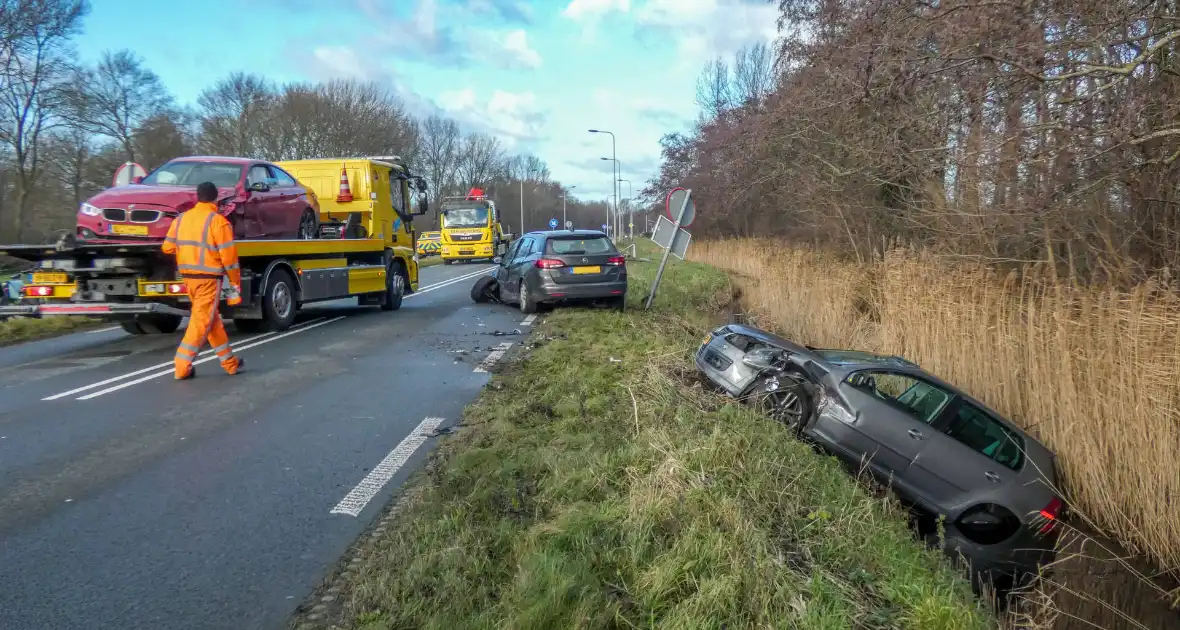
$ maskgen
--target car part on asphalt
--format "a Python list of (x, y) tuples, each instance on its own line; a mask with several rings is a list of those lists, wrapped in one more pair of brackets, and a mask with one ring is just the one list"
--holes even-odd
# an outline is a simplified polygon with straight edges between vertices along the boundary
[(492, 276), (480, 276), (472, 286), (470, 295), (472, 300), (477, 303), (484, 303), (494, 301), (498, 301), (497, 297), (499, 290), (497, 281)]
[(801, 345), (753, 327), (731, 324), (712, 331), (696, 351), (696, 366), (705, 378), (727, 395), (763, 409), (772, 417), (791, 426), (798, 434), (852, 466), (864, 465), (876, 478), (891, 486), (902, 501), (927, 518), (946, 517), (944, 548), (948, 553), (961, 553), (972, 562), (973, 575), (997, 575), (1023, 580), (1054, 560), (1058, 521), (1065, 516), (1065, 506), (1056, 489), (1055, 456), (1048, 448), (979, 401), (904, 358), (850, 350), (822, 349)]

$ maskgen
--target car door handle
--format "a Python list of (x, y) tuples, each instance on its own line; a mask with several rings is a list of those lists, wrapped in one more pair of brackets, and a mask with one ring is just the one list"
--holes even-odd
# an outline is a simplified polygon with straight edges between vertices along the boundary
[(924, 436), (922, 432), (916, 429), (909, 429), (908, 433), (910, 437), (916, 440), (923, 440)]
[(995, 473), (990, 471), (985, 472), (985, 477), (990, 481), (994, 483), (998, 483), (1002, 481), (1001, 477)]

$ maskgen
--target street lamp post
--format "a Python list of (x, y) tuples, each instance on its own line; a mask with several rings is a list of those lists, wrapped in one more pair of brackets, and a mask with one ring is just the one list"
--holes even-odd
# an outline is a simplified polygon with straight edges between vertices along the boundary
[(620, 196), (621, 188), (618, 184), (618, 176), (621, 169), (620, 162), (614, 158), (606, 158), (604, 157), (600, 160), (607, 161), (613, 161), (612, 173), (614, 181), (614, 219), (612, 222), (612, 229), (617, 237), (620, 232), (619, 207), (621, 201)]
[(632, 188), (630, 180), (626, 179), (619, 179), (618, 182), (626, 182), (628, 186), (628, 193), (626, 209), (627, 211), (627, 221), (629, 237), (632, 241), (634, 239), (633, 230), (633, 215), (632, 217), (633, 210), (630, 204), (632, 197)]
[[(616, 138), (614, 133), (606, 130), (590, 129), (588, 133), (602, 133), (609, 134), (612, 139), (612, 157), (611, 159), (614, 163), (614, 167), (612, 170), (612, 180), (616, 180), (619, 176), (617, 169), (618, 165), (616, 149)], [(618, 211), (618, 181), (612, 181), (612, 191), (614, 194), (614, 214), (617, 215)]]
[(565, 190), (567, 191), (562, 195), (563, 205), (563, 216), (561, 228), (565, 229), (567, 222), (567, 201), (568, 195), (570, 190), (577, 187), (576, 185), (570, 186)]

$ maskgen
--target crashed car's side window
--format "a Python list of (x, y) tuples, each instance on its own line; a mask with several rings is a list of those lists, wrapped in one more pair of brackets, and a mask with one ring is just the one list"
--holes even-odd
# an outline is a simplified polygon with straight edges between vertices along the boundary
[(867, 370), (855, 373), (847, 379), (850, 384), (911, 415), (916, 419), (924, 423), (930, 424), (940, 415), (952, 398), (950, 393), (934, 385), (905, 374), (886, 371)]

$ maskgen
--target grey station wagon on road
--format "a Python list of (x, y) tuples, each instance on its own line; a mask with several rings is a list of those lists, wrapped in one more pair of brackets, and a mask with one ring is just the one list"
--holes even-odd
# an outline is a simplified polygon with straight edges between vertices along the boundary
[(944, 515), (947, 552), (959, 551), (971, 562), (974, 575), (997, 580), (1025, 578), (1053, 559), (1058, 519), (1063, 516), (1064, 504), (1055, 491), (1054, 456), (1046, 447), (977, 400), (903, 358), (856, 351), (806, 347), (750, 326), (730, 325), (713, 330), (696, 353), (697, 368), (713, 384), (731, 396), (755, 404), (814, 443), (852, 465), (864, 465), (877, 479), (889, 483), (899, 497), (929, 523)]
[(536, 312), (538, 307), (573, 302), (604, 302), (622, 310), (628, 285), (625, 259), (605, 233), (591, 230), (569, 230), (565, 231), (539, 231), (525, 234), (511, 246), (493, 273), (500, 301), (517, 305), (524, 314)]

